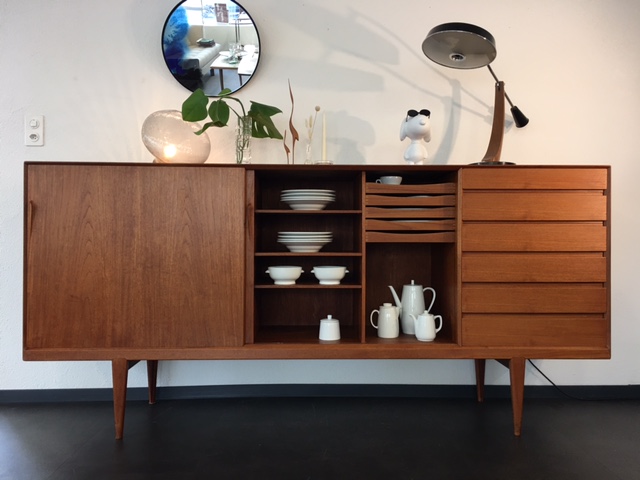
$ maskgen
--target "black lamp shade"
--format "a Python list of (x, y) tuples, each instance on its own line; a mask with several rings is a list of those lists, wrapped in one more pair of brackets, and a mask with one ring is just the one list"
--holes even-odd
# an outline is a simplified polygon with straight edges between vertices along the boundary
[(494, 37), (487, 31), (480, 27), (466, 23), (455, 22), (439, 25), (430, 30), (422, 45), (423, 54), (436, 63), (447, 67), (461, 69), (472, 69), (487, 66), (496, 58), (497, 52)]
[(514, 122), (517, 128), (521, 128), (525, 126), (529, 123), (529, 119), (523, 114), (517, 106), (513, 106), (510, 110), (514, 120)]

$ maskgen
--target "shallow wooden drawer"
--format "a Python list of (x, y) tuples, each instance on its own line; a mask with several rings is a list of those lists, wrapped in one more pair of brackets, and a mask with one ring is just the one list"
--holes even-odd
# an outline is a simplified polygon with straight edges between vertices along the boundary
[(455, 194), (457, 189), (456, 183), (449, 182), (448, 183), (426, 184), (420, 184), (412, 185), (408, 184), (402, 185), (393, 185), (373, 183), (366, 183), (365, 188), (365, 194), (370, 195), (434, 195)]
[(538, 189), (561, 190), (603, 190), (608, 188), (608, 169), (603, 167), (583, 168), (553, 168), (543, 167), (539, 168), (517, 167), (482, 167), (474, 168), (466, 167), (461, 174), (462, 189)]
[(414, 208), (398, 207), (392, 208), (370, 207), (366, 207), (365, 212), (365, 218), (409, 219), (434, 219), (451, 218), (455, 219), (456, 213), (455, 207), (434, 207)]
[(455, 232), (417, 232), (413, 233), (405, 232), (400, 233), (396, 232), (388, 232), (366, 231), (365, 238), (367, 243), (454, 243), (456, 238)]
[(563, 253), (559, 254), (535, 253), (495, 253), (463, 253), (462, 258), (462, 282), (577, 282), (581, 283), (592, 282), (605, 282), (607, 273), (607, 258), (601, 253)]
[(605, 226), (601, 223), (463, 223), (461, 233), (463, 251), (521, 251), (525, 252), (576, 251), (607, 251), (607, 238)]
[(467, 346), (485, 346), (492, 347), (497, 346), (520, 347), (598, 347), (607, 348), (609, 343), (609, 328), (608, 321), (600, 315), (586, 315), (582, 316), (566, 315), (464, 315), (462, 319), (462, 345)]
[(462, 221), (479, 220), (537, 221), (604, 221), (607, 217), (607, 197), (600, 192), (544, 192), (529, 191), (525, 192), (465, 192), (462, 198)]
[(365, 222), (365, 229), (368, 231), (405, 231), (409, 232), (430, 231), (455, 231), (456, 223), (454, 219), (431, 220), (425, 219), (421, 220), (403, 219), (392, 220), (374, 219), (367, 219)]
[(593, 284), (463, 284), (461, 291), (462, 313), (526, 313), (530, 314), (555, 313), (606, 313), (608, 304), (607, 291), (603, 285)]

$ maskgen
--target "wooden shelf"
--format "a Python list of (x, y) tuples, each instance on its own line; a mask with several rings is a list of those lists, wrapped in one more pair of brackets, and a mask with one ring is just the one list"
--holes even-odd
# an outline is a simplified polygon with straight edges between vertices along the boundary
[(363, 210), (295, 210), (273, 209), (262, 209), (260, 210), (256, 210), (256, 215), (301, 215), (361, 215)]
[(290, 252), (255, 252), (254, 256), (261, 257), (362, 257), (363, 254), (358, 252), (324, 252), (319, 252), (304, 253)]
[(286, 285), (264, 284), (258, 284), (253, 287), (259, 289), (289, 289), (293, 290), (300, 289), (355, 289), (357, 290), (362, 289), (362, 285), (341, 283), (337, 285), (321, 285), (317, 283), (313, 284), (296, 283), (295, 285)]
[(344, 325), (340, 326), (341, 339), (337, 341), (323, 341), (319, 340), (319, 321), (317, 326), (278, 327), (260, 328), (256, 333), (256, 344), (265, 344), (269, 343), (276, 344), (295, 344), (316, 345), (321, 346), (329, 344), (333, 345), (340, 344), (359, 344), (356, 328)]

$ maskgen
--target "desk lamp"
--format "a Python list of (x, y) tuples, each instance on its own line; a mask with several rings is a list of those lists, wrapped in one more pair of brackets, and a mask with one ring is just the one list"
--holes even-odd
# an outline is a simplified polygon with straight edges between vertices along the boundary
[(499, 80), (490, 66), (497, 53), (494, 37), (487, 31), (477, 26), (465, 23), (446, 23), (435, 27), (430, 30), (422, 45), (423, 52), (429, 59), (436, 63), (447, 67), (461, 69), (473, 69), (487, 66), (495, 81), (495, 91), (494, 112), (491, 135), (487, 151), (483, 159), (477, 164), (484, 165), (503, 165), (508, 163), (500, 161), (500, 157), (504, 133), (505, 111), (505, 97), (511, 107), (511, 111), (516, 127), (521, 128), (527, 125), (529, 120), (511, 101), (504, 89), (504, 82)]

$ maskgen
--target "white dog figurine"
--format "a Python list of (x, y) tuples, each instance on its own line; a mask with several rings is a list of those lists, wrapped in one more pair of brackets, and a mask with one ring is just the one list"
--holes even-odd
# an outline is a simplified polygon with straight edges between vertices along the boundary
[(425, 109), (419, 111), (413, 110), (409, 110), (405, 118), (402, 123), (400, 131), (400, 140), (404, 140), (407, 137), (411, 139), (411, 143), (404, 152), (404, 160), (413, 165), (421, 165), (428, 157), (428, 151), (421, 141), (429, 142), (431, 138), (430, 111)]

